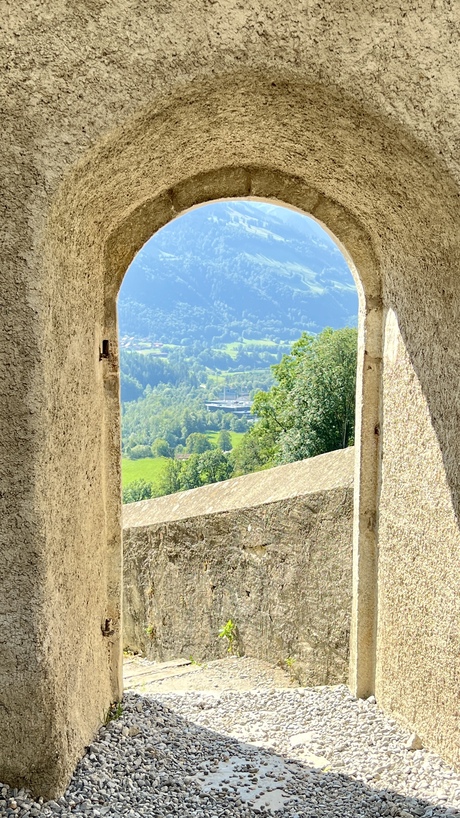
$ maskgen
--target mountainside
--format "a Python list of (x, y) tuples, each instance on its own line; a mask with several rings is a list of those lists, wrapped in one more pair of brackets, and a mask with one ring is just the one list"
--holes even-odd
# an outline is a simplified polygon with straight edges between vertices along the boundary
[(357, 292), (350, 271), (339, 249), (320, 226), (308, 217), (286, 208), (259, 202), (227, 200), (199, 207), (170, 222), (146, 243), (130, 266), (120, 291), (119, 302), (120, 335), (178, 344), (200, 341), (216, 344), (245, 339), (295, 339), (305, 330), (316, 333), (326, 326), (337, 328), (356, 324), (357, 308)]

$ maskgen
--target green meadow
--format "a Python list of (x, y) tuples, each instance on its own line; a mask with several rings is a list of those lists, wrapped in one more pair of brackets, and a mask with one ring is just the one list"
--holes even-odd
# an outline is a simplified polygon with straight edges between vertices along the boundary
[[(232, 448), (235, 448), (241, 440), (244, 435), (245, 434), (241, 432), (229, 431), (230, 436), (232, 444)], [(217, 438), (220, 431), (206, 432), (206, 436), (209, 440), (214, 446), (217, 444)]]
[(126, 458), (122, 458), (122, 483), (123, 487), (136, 480), (143, 479), (151, 483), (158, 483), (165, 469), (168, 459), (163, 457), (158, 458), (142, 458), (135, 460)]
[[(145, 458), (135, 459), (122, 458), (122, 484), (123, 488), (132, 482), (141, 479), (154, 484), (159, 482), (167, 464), (168, 458), (161, 457), (159, 458)], [(243, 437), (243, 433), (231, 431), (229, 432), (232, 442), (232, 447), (235, 448)], [(217, 443), (218, 431), (213, 431), (206, 434), (207, 437), (214, 446)]]
[(277, 351), (280, 345), (286, 346), (286, 351), (287, 353), (292, 345), (292, 342), (281, 340), (278, 343), (269, 339), (243, 339), (240, 341), (235, 341), (222, 344), (219, 348), (222, 349), (234, 358), (236, 358), (241, 348), (248, 347), (253, 350), (258, 348), (265, 351)]

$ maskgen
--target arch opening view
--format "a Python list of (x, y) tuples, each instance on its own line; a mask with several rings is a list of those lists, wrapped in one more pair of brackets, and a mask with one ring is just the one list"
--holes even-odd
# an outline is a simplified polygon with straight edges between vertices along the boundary
[[(220, 657), (225, 643), (225, 623), (233, 623), (229, 649), (294, 668), (296, 679), (313, 684), (347, 681), (352, 587), (353, 452), (344, 450), (354, 443), (358, 294), (350, 268), (341, 250), (319, 223), (299, 211), (270, 202), (248, 199), (216, 201), (188, 211), (157, 232), (140, 250), (127, 271), (118, 298), (121, 380), (123, 497), (125, 504), (162, 496), (162, 505), (124, 506), (124, 647), (153, 659), (169, 660), (190, 655), (201, 661)], [(310, 535), (304, 529), (310, 496), (321, 493)], [(171, 522), (171, 510), (183, 506), (178, 517), (191, 517), (186, 531)], [(197, 494), (167, 499), (166, 495), (206, 486)], [(327, 483), (327, 476), (340, 474), (334, 498)], [(332, 565), (328, 584), (318, 580), (325, 563)], [(230, 529), (216, 522), (224, 511), (232, 517)], [(304, 459), (335, 452), (320, 465)], [(258, 504), (269, 521), (258, 531)], [(258, 499), (247, 503), (247, 491), (257, 492)], [(231, 512), (227, 507), (229, 493), (233, 495)]]
[[(119, 314), (121, 398), (123, 408), (122, 447), (126, 462), (153, 457), (187, 456), (205, 442), (198, 440), (187, 442), (188, 435), (234, 431), (234, 437), (221, 436), (230, 450), (255, 419), (250, 411), (255, 392), (271, 388), (274, 378), (271, 367), (289, 354), (303, 332), (315, 337), (327, 327), (334, 330), (357, 327), (358, 303), (356, 288), (347, 263), (338, 246), (318, 223), (295, 210), (264, 202), (227, 200), (195, 208), (169, 223), (146, 243), (129, 267), (119, 293)], [(288, 462), (347, 445), (354, 435), (347, 418), (341, 418), (339, 401), (334, 407), (337, 417), (330, 417), (331, 432), (316, 443), (289, 442), (287, 432), (294, 422), (285, 406), (283, 421), (280, 416), (273, 421), (286, 427), (283, 438), (274, 442), (264, 458), (247, 465), (247, 471)], [(161, 464), (137, 463), (137, 467), (124, 462), (124, 483), (127, 487), (134, 477), (153, 478), (152, 496), (158, 496)], [(347, 403), (345, 412), (355, 413), (348, 393), (340, 396)], [(126, 499), (146, 499), (131, 491)], [(296, 345), (293, 358), (299, 357), (303, 345)], [(244, 473), (245, 467), (242, 461), (237, 473)], [(353, 347), (354, 332), (348, 333)], [(302, 400), (300, 393), (296, 398), (299, 407)], [(268, 422), (269, 406), (264, 415)]]

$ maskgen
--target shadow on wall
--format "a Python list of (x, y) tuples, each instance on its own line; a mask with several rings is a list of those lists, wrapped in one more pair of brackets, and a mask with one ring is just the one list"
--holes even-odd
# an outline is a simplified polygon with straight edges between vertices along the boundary
[[(459, 404), (448, 397), (458, 377), (452, 370), (453, 348), (440, 352), (439, 345), (447, 345), (452, 332), (453, 307), (446, 301), (443, 306), (435, 292), (440, 285), (438, 277), (433, 276), (427, 301), (421, 298), (411, 304), (411, 310), (427, 313), (407, 327), (407, 304), (398, 316), (390, 309), (386, 316), (383, 373), (382, 464), (379, 503), (379, 593), (376, 680), (376, 696), (383, 707), (401, 717), (428, 742), (457, 765), (460, 761), (458, 735), (459, 657), (458, 644), (460, 561), (460, 535), (458, 523), (459, 484), (458, 451)], [(406, 275), (410, 276), (411, 264), (408, 260)], [(439, 318), (444, 311), (446, 321)]]
[[(428, 482), (442, 481), (448, 488), (457, 525), (460, 521), (460, 483), (459, 454), (460, 402), (452, 399), (453, 391), (457, 393), (459, 388), (457, 334), (454, 329), (460, 321), (460, 282), (450, 277), (451, 267), (446, 265), (437, 275), (433, 273), (425, 284), (426, 295), (408, 303), (398, 294), (391, 298), (397, 312), (389, 310), (386, 329), (386, 386), (391, 376), (395, 390), (387, 390), (387, 399), (384, 403), (387, 419), (391, 421), (386, 427), (390, 445), (395, 446), (395, 470), (403, 469), (408, 474), (415, 471)], [(408, 290), (414, 286), (417, 273), (408, 262), (405, 273), (409, 279)], [(434, 445), (444, 466), (445, 473), (440, 475), (431, 450)], [(450, 298), (445, 297), (445, 286), (450, 289)], [(391, 282), (390, 287), (395, 287), (397, 282)], [(458, 259), (460, 266), (460, 251), (457, 251)], [(432, 428), (436, 437), (430, 434)]]

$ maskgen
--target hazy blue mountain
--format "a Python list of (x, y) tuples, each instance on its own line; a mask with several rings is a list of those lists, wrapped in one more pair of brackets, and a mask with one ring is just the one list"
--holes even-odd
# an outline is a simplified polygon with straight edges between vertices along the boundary
[(259, 202), (228, 200), (207, 205), (188, 212), (170, 223), (151, 238), (140, 251), (127, 272), (119, 296), (120, 333), (171, 343), (181, 343), (199, 340), (214, 344), (244, 338), (290, 339), (298, 337), (303, 330), (318, 332), (326, 326), (337, 328), (357, 323), (357, 294), (350, 271), (339, 249), (324, 230), (313, 220), (289, 209)]

